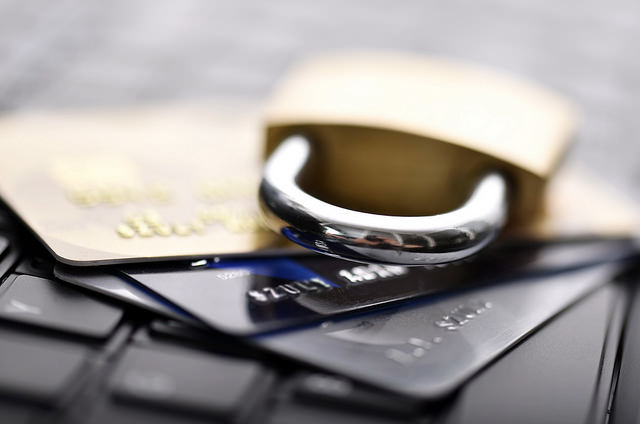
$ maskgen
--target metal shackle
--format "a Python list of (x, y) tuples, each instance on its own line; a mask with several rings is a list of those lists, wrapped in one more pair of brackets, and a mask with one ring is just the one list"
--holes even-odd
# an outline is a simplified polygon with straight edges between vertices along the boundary
[(446, 213), (429, 216), (395, 216), (375, 214), (356, 211), (330, 204), (312, 196), (301, 189), (298, 183), (298, 178), (311, 155), (312, 143), (303, 135), (293, 135), (284, 140), (272, 154), (266, 163), (259, 191), (261, 206), (269, 224), (272, 228), (298, 244), (318, 252), (332, 256), (361, 262), (419, 266), (445, 264), (463, 259), (479, 251), (495, 237), (505, 223), (508, 209), (507, 196), (507, 183), (500, 173), (490, 172), (480, 178), (471, 195), (459, 208)]

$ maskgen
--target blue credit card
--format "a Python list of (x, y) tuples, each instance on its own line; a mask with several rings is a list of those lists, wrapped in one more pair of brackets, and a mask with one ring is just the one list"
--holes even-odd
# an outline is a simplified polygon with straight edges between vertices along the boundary
[(257, 335), (309, 324), (331, 317), (387, 307), (399, 302), (444, 292), (454, 292), (478, 285), (493, 284), (534, 275), (546, 275), (603, 262), (619, 260), (634, 255), (636, 250), (630, 242), (621, 240), (583, 240), (579, 241), (514, 245), (495, 247), (466, 263), (433, 269), (414, 267), (363, 265), (324, 256), (312, 255), (247, 259), (216, 259), (185, 263), (111, 269), (107, 273), (79, 276), (73, 268), (58, 266), (55, 272), (61, 279), (106, 293), (105, 286), (115, 296), (133, 303), (133, 298), (143, 299), (146, 307), (155, 311), (170, 310), (165, 315), (182, 316), (218, 330), (241, 336)]

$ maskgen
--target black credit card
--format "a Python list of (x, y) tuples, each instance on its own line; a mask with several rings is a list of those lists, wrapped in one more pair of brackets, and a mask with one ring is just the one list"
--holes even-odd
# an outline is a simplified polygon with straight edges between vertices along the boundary
[(387, 309), (343, 319), (333, 318), (312, 326), (255, 337), (253, 341), (256, 345), (308, 364), (412, 397), (428, 400), (434, 400), (450, 393), (479, 370), (551, 318), (592, 291), (611, 281), (623, 267), (621, 263), (608, 263), (516, 279), (498, 284), (451, 294), (445, 294), (415, 300)]

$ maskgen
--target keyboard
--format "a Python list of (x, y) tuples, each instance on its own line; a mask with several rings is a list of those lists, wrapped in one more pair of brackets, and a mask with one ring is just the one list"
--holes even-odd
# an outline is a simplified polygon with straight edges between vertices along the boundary
[[(629, 423), (638, 421), (637, 389), (640, 376), (640, 306), (633, 273), (590, 294), (483, 369), (454, 394), (434, 404), (416, 402), (244, 346), (225, 337), (190, 328), (54, 280), (51, 258), (17, 222), (0, 212), (0, 423), (203, 422), (273, 423), (409, 422), (422, 423)], [(542, 2), (407, 2), (392, 8), (381, 2), (336, 2), (328, 14), (326, 4), (285, 0), (264, 8), (265, 2), (235, 2), (232, 6), (214, 2), (62, 2), (51, 8), (49, 2), (3, 2), (0, 15), (0, 45), (2, 53), (0, 108), (5, 111), (98, 106), (199, 99), (223, 93), (263, 99), (288, 64), (314, 50), (355, 49), (378, 47), (434, 53), (508, 69), (560, 90), (578, 103), (583, 115), (580, 141), (570, 159), (598, 172), (621, 190), (639, 198), (637, 125), (638, 59), (632, 54), (640, 34), (634, 2), (559, 2), (551, 6)]]
[(247, 345), (228, 336), (173, 321), (58, 281), (52, 276), (54, 262), (25, 229), (6, 214), (0, 222), (0, 402), (0, 423), (142, 423), (198, 423), (203, 422), (254, 423), (378, 423), (411, 422), (419, 423), (552, 422), (629, 422), (638, 415), (634, 390), (640, 378), (640, 368), (635, 361), (640, 345), (635, 328), (640, 326), (640, 307), (633, 294), (636, 275), (632, 270), (585, 297), (488, 366), (450, 396), (436, 402), (422, 402), (381, 389), (367, 386)]

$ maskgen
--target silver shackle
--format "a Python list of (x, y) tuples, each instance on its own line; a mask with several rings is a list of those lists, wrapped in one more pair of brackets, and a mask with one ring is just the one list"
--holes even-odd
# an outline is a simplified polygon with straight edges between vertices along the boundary
[(394, 216), (374, 214), (345, 209), (322, 201), (303, 191), (298, 184), (298, 177), (309, 159), (312, 147), (308, 139), (300, 135), (294, 135), (282, 142), (269, 158), (265, 166), (259, 192), (262, 209), (271, 227), (296, 243), (320, 253), (361, 262), (418, 266), (443, 264), (463, 259), (477, 252), (489, 243), (504, 225), (507, 215), (507, 185), (503, 176), (497, 173), (489, 173), (480, 179), (468, 200), (456, 210), (432, 216)]

